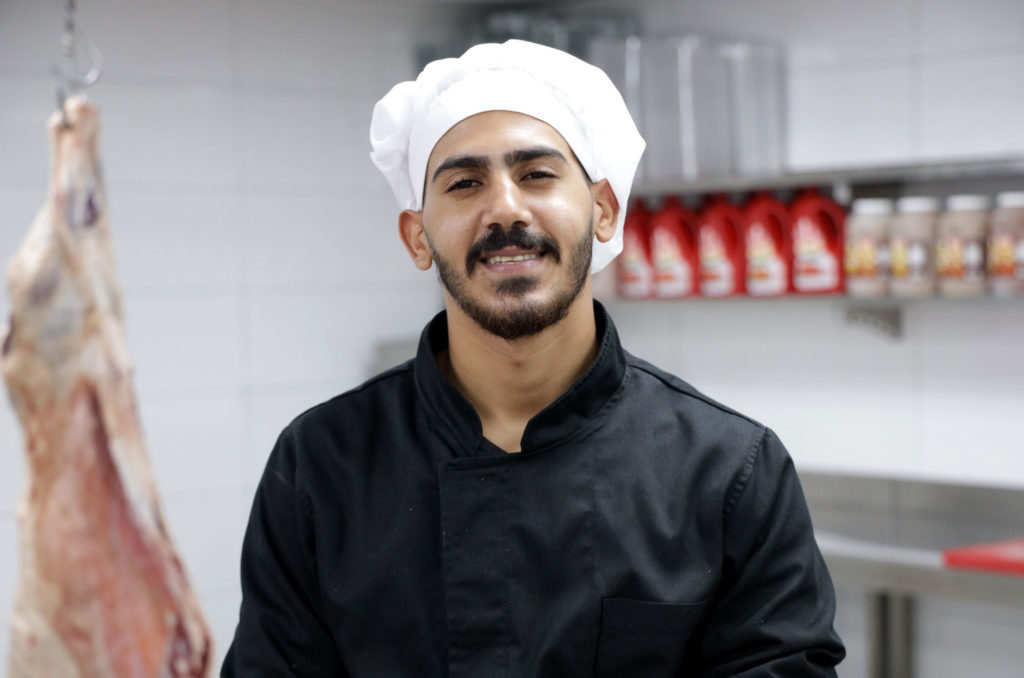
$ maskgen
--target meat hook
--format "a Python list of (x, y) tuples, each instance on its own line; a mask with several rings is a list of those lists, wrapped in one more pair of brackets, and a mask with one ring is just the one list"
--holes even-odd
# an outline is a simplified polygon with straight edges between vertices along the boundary
[[(62, 116), (62, 125), (67, 126), (68, 122), (64, 105), (67, 98), (81, 93), (97, 81), (102, 70), (102, 54), (96, 46), (76, 25), (76, 0), (58, 0), (58, 4), (64, 12), (64, 33), (60, 36), (65, 66), (50, 65), (50, 72), (58, 81), (56, 92), (57, 104)], [(85, 68), (80, 68), (79, 56), (83, 51), (86, 61)]]

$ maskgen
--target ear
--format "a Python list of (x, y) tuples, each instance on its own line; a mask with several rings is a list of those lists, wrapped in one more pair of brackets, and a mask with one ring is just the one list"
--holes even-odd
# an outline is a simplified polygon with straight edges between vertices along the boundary
[(422, 211), (404, 210), (399, 214), (399, 228), (400, 236), (415, 265), (422, 270), (428, 270), (432, 264), (432, 258), (431, 251), (423, 225)]
[(607, 179), (602, 179), (591, 186), (592, 197), (594, 204), (594, 232), (599, 242), (609, 242), (615, 233), (620, 206), (618, 201)]

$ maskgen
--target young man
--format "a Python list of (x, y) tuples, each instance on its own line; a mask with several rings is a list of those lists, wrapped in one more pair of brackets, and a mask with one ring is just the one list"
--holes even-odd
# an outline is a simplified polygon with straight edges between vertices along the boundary
[(398, 218), (401, 238), (418, 268), (438, 267), (447, 308), (424, 329), (417, 358), (301, 415), (281, 434), (258, 489), (242, 551), (242, 615), (221, 676), (428, 677), (831, 676), (844, 651), (833, 629), (834, 595), (790, 458), (772, 431), (698, 393), (690, 386), (623, 351), (609, 315), (591, 297), (590, 274), (619, 253), (624, 208), (643, 144), (617, 92), (602, 72), (561, 52), (522, 42), (471, 48), (462, 58), (432, 63), (415, 82), (398, 84), (376, 107), (371, 130), (374, 157), (405, 209)]

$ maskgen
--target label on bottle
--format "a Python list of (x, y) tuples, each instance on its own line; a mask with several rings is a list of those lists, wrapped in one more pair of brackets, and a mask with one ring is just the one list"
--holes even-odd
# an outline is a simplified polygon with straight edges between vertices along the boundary
[(957, 236), (941, 237), (936, 246), (936, 273), (941, 280), (960, 281), (976, 283), (984, 281), (985, 272), (984, 242), (980, 239), (964, 238)]
[(679, 297), (686, 296), (692, 293), (692, 269), (684, 254), (684, 247), (675, 234), (665, 229), (657, 228), (654, 233), (652, 240), (655, 295), (659, 297)]
[(894, 236), (890, 242), (891, 273), (893, 281), (908, 283), (930, 283), (930, 268), (929, 243), (925, 240)]
[(877, 281), (884, 280), (888, 273), (888, 242), (881, 238), (865, 238), (853, 239), (848, 242), (845, 249), (845, 269), (848, 279), (854, 280)]
[(624, 235), (624, 248), (619, 260), (618, 271), (618, 290), (621, 297), (629, 299), (638, 299), (650, 297), (652, 288), (652, 274), (651, 267), (647, 259), (644, 244), (634, 231), (627, 231)]
[(838, 285), (840, 269), (836, 257), (829, 249), (827, 241), (820, 225), (806, 217), (801, 217), (796, 224), (794, 243), (794, 285), (798, 291), (807, 292), (821, 291), (831, 289)]
[(786, 291), (788, 276), (787, 266), (774, 240), (763, 223), (755, 222), (749, 227), (747, 241), (747, 290), (749, 294), (756, 296), (776, 295)]
[(1009, 233), (998, 233), (991, 236), (989, 241), (988, 262), (988, 268), (989, 276), (994, 279), (1014, 280), (1019, 281), (1024, 280), (1024, 238), (1019, 238)]
[(706, 296), (723, 296), (731, 294), (735, 291), (734, 279), (735, 271), (733, 264), (728, 257), (724, 243), (719, 233), (712, 228), (701, 228), (700, 233), (700, 282), (702, 294)]

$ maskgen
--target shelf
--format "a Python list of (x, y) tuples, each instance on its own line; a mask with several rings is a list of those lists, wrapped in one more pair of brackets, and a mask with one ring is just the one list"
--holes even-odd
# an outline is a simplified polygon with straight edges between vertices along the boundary
[(1024, 176), (1024, 155), (1015, 155), (918, 163), (882, 165), (851, 168), (841, 168), (779, 174), (714, 177), (701, 179), (692, 182), (670, 181), (638, 182), (632, 192), (639, 197), (654, 197), (669, 194), (681, 195), (720, 192), (743, 192), (760, 189), (788, 189), (813, 186), (896, 183), (928, 181), (950, 181), (991, 177)]

